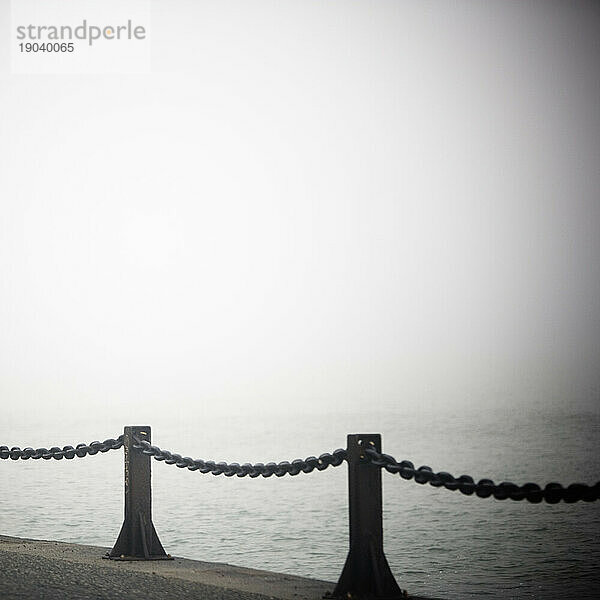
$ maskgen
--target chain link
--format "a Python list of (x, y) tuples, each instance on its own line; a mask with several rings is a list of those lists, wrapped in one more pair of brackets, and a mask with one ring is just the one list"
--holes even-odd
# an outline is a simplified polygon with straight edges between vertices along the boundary
[(255, 478), (259, 476), (266, 478), (273, 475), (281, 477), (287, 474), (294, 476), (302, 472), (309, 473), (316, 469), (321, 471), (330, 466), (339, 466), (347, 457), (346, 449), (338, 449), (330, 453), (322, 453), (319, 457), (311, 456), (303, 460), (297, 459), (290, 462), (284, 461), (277, 463), (273, 462), (252, 464), (248, 463), (244, 464), (208, 461), (183, 457), (179, 454), (169, 452), (136, 437), (134, 441), (133, 448), (141, 450), (143, 454), (153, 456), (155, 460), (163, 461), (167, 464), (173, 464), (180, 468), (186, 468), (191, 471), (198, 471), (205, 474), (232, 476)]
[(476, 484), (471, 476), (463, 475), (457, 478), (446, 472), (433, 472), (429, 466), (421, 466), (416, 470), (413, 463), (407, 460), (397, 462), (395, 458), (387, 454), (377, 452), (374, 448), (366, 447), (364, 451), (365, 459), (375, 466), (381, 467), (392, 473), (397, 473), (404, 479), (413, 479), (418, 483), (423, 484), (428, 483), (435, 487), (444, 487), (449, 490), (458, 490), (465, 495), (470, 495), (474, 494), (481, 498), (493, 497), (499, 500), (510, 499), (518, 501), (525, 499), (532, 503), (540, 503), (544, 499), (547, 503), (554, 504), (563, 501), (567, 503), (572, 503), (582, 500), (588, 502), (597, 501), (600, 496), (600, 481), (592, 486), (586, 484), (576, 483), (564, 487), (559, 483), (548, 483), (543, 489), (536, 483), (527, 483), (521, 486), (506, 481), (496, 485), (491, 479), (481, 479)]
[(102, 442), (98, 441), (94, 441), (89, 444), (80, 443), (75, 447), (67, 445), (62, 448), (58, 447), (52, 447), (49, 449), (43, 447), (35, 449), (30, 447), (22, 449), (16, 446), (9, 449), (7, 446), (0, 446), (0, 459), (24, 460), (33, 459), (35, 460), (40, 459), (49, 460), (53, 458), (57, 460), (65, 459), (72, 459), (76, 456), (79, 457), (92, 456), (98, 453), (104, 453), (110, 450), (115, 450), (120, 449), (123, 445), (123, 434), (116, 439), (110, 438)]

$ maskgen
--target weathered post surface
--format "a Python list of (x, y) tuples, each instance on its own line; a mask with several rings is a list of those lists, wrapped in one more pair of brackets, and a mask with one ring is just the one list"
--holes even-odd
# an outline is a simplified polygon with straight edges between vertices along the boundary
[(333, 598), (381, 600), (399, 600), (407, 597), (398, 585), (389, 567), (383, 548), (382, 497), (382, 484), (381, 469), (366, 460), (363, 452), (364, 448), (369, 446), (381, 453), (381, 434), (352, 434), (347, 436), (347, 448), (349, 495), (350, 549), (341, 575), (332, 595)]
[(151, 507), (151, 457), (142, 453), (139, 449), (133, 449), (134, 437), (151, 443), (151, 428), (147, 426), (126, 426), (124, 430), (125, 505), (124, 512), (124, 522), (117, 540), (113, 548), (105, 557), (115, 560), (168, 560), (172, 558), (166, 554), (153, 525)]

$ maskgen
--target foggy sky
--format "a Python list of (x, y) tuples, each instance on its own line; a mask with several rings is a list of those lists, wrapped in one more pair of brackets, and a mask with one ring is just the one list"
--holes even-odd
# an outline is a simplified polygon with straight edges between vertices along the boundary
[[(293, 411), (302, 405), (334, 411), (372, 405), (387, 407), (554, 404), (594, 406), (600, 397), (600, 41), (600, 9), (592, 2), (169, 2), (154, 2), (150, 30), (153, 73), (118, 75), (12, 75), (6, 43), (0, 57), (0, 392), (6, 426), (72, 409), (94, 420), (109, 411), (139, 422), (155, 418), (166, 404), (176, 411)], [(10, 26), (8, 2), (1, 3), (3, 32)]]

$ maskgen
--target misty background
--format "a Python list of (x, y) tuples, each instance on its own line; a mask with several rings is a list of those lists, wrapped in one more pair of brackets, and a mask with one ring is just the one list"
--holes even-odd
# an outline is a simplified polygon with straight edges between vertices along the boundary
[[(386, 453), (440, 470), (518, 483), (596, 483), (600, 469), (600, 68), (600, 6), (597, 2), (511, 1), (158, 1), (126, 3), (148, 14), (151, 73), (101, 74), (39, 74), (11, 73), (11, 3), (0, 2), (0, 444), (50, 447), (118, 436), (126, 424), (152, 425), (152, 443), (195, 458), (244, 462), (293, 460), (344, 446), (347, 432), (381, 432)], [(387, 474), (383, 476), (385, 551), (397, 581), (412, 594), (441, 598), (596, 598), (600, 563), (598, 503), (548, 504), (487, 500), (415, 484)], [(346, 467), (285, 478), (256, 479), (203, 476), (153, 462), (153, 521), (167, 553), (336, 581), (346, 558), (348, 540)], [(0, 534), (112, 547), (123, 520), (123, 457), (120, 451), (69, 461), (1, 461)], [(101, 22), (105, 4), (77, 2), (95, 9), (81, 17)], [(90, 52), (98, 65), (111, 59), (99, 43)]]
[[(600, 83), (599, 4), (591, 2), (206, 2), (152, 2), (152, 74), (15, 75), (8, 72), (9, 49), (2, 46), (0, 85), (0, 387), (3, 443), (20, 443), (24, 425), (39, 425), (39, 443), (57, 441), (70, 415), (85, 419), (98, 436), (117, 435), (122, 424), (159, 423), (165, 414), (178, 415), (182, 432), (197, 428), (199, 418), (213, 415), (312, 412), (332, 415), (366, 409), (423, 412), (500, 407), (508, 411), (550, 407), (597, 412), (600, 395)], [(1, 3), (3, 31), (9, 27), (8, 3)]]

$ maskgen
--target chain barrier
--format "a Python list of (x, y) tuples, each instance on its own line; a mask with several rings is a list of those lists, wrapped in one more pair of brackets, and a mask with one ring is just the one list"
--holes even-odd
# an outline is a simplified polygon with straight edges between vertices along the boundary
[(43, 447), (35, 449), (28, 447), (22, 449), (16, 446), (9, 449), (7, 446), (0, 446), (0, 459), (24, 460), (33, 459), (35, 460), (40, 459), (49, 460), (53, 458), (59, 460), (65, 458), (70, 460), (76, 456), (79, 457), (92, 456), (98, 453), (104, 453), (110, 450), (115, 450), (120, 449), (123, 445), (123, 434), (116, 439), (110, 438), (102, 442), (94, 441), (89, 444), (80, 443), (75, 447), (67, 445), (62, 448), (54, 446), (49, 449)]
[(203, 474), (210, 473), (216, 476), (220, 475), (256, 478), (261, 475), (265, 478), (272, 476), (282, 477), (287, 474), (294, 476), (301, 472), (310, 473), (315, 469), (322, 471), (331, 466), (338, 466), (347, 458), (347, 450), (338, 448), (331, 453), (322, 453), (319, 457), (311, 456), (303, 460), (297, 459), (290, 462), (284, 461), (277, 463), (273, 462), (252, 464), (248, 463), (244, 464), (208, 461), (183, 457), (179, 454), (169, 452), (136, 437), (133, 447), (139, 450), (144, 454), (152, 456), (158, 461), (163, 461), (167, 464), (173, 464), (180, 468), (186, 468), (191, 471), (198, 471)]
[(333, 593), (326, 597), (339, 600), (350, 598), (406, 598), (406, 592), (399, 587), (386, 559), (383, 547), (383, 516), (382, 469), (418, 483), (440, 487), (483, 498), (526, 500), (532, 503), (573, 503), (581, 500), (591, 502), (600, 499), (600, 485), (572, 484), (565, 488), (559, 483), (548, 483), (543, 490), (535, 482), (520, 486), (506, 481), (496, 485), (491, 479), (482, 479), (476, 483), (468, 474), (456, 478), (448, 472), (435, 472), (428, 466), (415, 467), (408, 459), (399, 462), (392, 456), (381, 452), (381, 434), (348, 434), (346, 448), (300, 460), (249, 464), (218, 462), (195, 459), (165, 450), (151, 444), (151, 428), (147, 426), (126, 426), (120, 438), (79, 445), (38, 449), (0, 446), (0, 458), (17, 460), (83, 457), (124, 447), (125, 507), (123, 524), (113, 549), (103, 557), (112, 560), (172, 560), (171, 555), (165, 552), (152, 521), (151, 458), (184, 469), (217, 475), (257, 478), (300, 474), (348, 463), (349, 553)]
[[(416, 483), (445, 488), (452, 491), (458, 490), (465, 495), (475, 495), (481, 498), (493, 497), (498, 500), (512, 499), (517, 501), (526, 500), (532, 503), (546, 502), (552, 504), (560, 502), (573, 503), (579, 501), (592, 502), (600, 499), (600, 481), (593, 485), (574, 483), (564, 488), (560, 483), (549, 483), (543, 488), (534, 483), (527, 483), (521, 486), (510, 482), (495, 483), (489, 479), (481, 479), (476, 483), (470, 475), (454, 476), (446, 471), (435, 472), (428, 466), (415, 467), (411, 461), (403, 460), (399, 462), (391, 455), (377, 452), (373, 447), (365, 447), (363, 451), (365, 460), (407, 480), (413, 479)], [(300, 473), (310, 473), (314, 470), (323, 471), (330, 466), (337, 467), (347, 459), (347, 449), (337, 449), (332, 452), (291, 461), (249, 464), (230, 463), (184, 457), (152, 445), (147, 441), (135, 437), (133, 447), (161, 462), (205, 474), (245, 477), (251, 478), (289, 475), (294, 476)], [(94, 441), (89, 444), (81, 443), (74, 447), (70, 446), (45, 448), (17, 447), (0, 446), (0, 459), (25, 460), (32, 459), (57, 460), (88, 456), (119, 449), (123, 446), (123, 434), (116, 439), (110, 438), (102, 442)]]
[(519, 501), (525, 499), (532, 503), (539, 503), (543, 501), (552, 504), (556, 504), (562, 500), (566, 503), (573, 503), (579, 501), (593, 502), (600, 498), (600, 481), (592, 486), (586, 484), (574, 483), (565, 488), (559, 483), (548, 483), (543, 489), (536, 483), (527, 483), (521, 486), (506, 481), (496, 485), (491, 479), (481, 479), (476, 484), (471, 476), (463, 475), (457, 478), (447, 472), (435, 472), (428, 466), (422, 466), (416, 469), (411, 461), (405, 460), (398, 462), (393, 456), (377, 452), (374, 448), (364, 447), (365, 459), (374, 465), (382, 468), (407, 480), (414, 479), (416, 483), (423, 484), (427, 483), (435, 487), (444, 487), (449, 490), (454, 491), (458, 489), (463, 495), (470, 495), (474, 494), (481, 498), (487, 498), (491, 496), (498, 500), (509, 499)]

